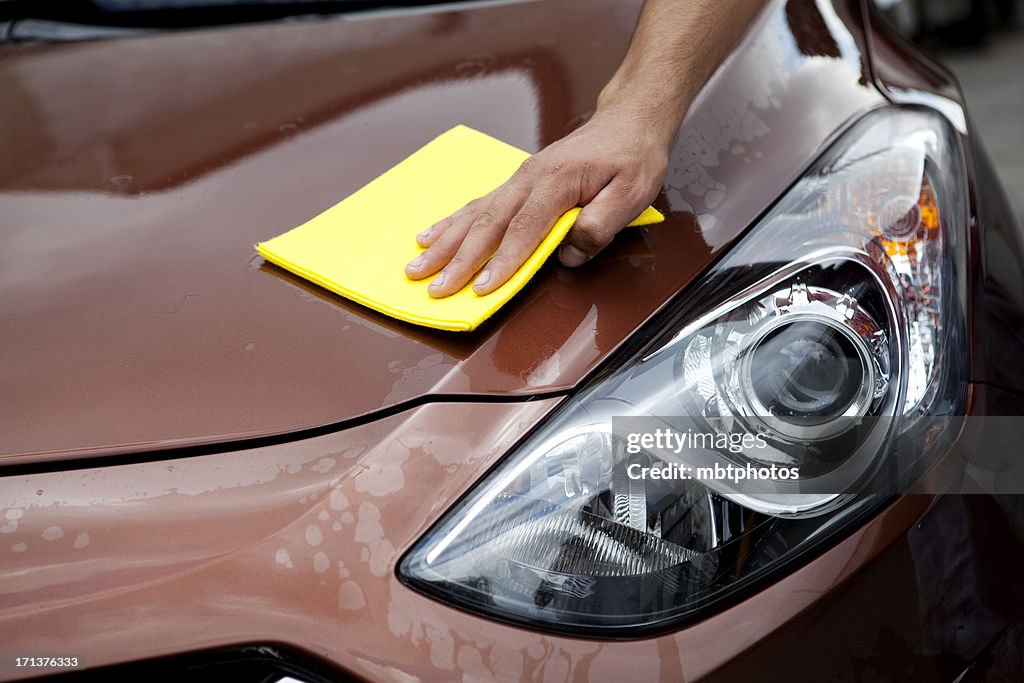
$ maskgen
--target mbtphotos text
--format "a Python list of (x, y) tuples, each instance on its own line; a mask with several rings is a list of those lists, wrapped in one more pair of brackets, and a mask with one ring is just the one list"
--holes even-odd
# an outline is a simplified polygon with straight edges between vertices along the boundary
[(638, 463), (632, 463), (627, 468), (628, 477), (635, 480), (651, 479), (656, 480), (688, 480), (709, 481), (713, 480), (733, 482), (768, 480), (774, 481), (785, 480), (799, 480), (799, 468), (795, 466), (789, 467), (780, 467), (774, 464), (767, 467), (757, 467), (751, 464), (744, 466), (729, 464), (724, 466), (717, 463), (710, 467), (695, 467), (673, 463), (668, 463), (652, 466), (644, 466)]

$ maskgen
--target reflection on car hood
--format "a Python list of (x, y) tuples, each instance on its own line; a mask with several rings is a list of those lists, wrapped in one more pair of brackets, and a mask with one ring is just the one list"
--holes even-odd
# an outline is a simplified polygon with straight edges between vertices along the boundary
[(0, 140), (6, 152), (0, 161), (0, 393), (3, 461), (144, 450), (273, 434), (332, 424), (443, 395), (512, 397), (570, 389), (702, 270), (790, 184), (843, 123), (881, 101), (864, 72), (857, 9), (820, 10), (814, 2), (775, 3), (694, 103), (673, 154), (665, 191), (655, 204), (667, 214), (666, 223), (624, 235), (598, 259), (576, 271), (549, 264), (507, 309), (472, 334), (454, 334), (407, 326), (330, 295), (260, 260), (252, 245), (300, 223), (341, 199), (447, 128), (462, 122), (528, 150), (537, 150), (580, 124), (625, 50), (640, 3), (617, 0), (552, 0), (350, 19), (274, 24), (84, 43), (0, 47)]

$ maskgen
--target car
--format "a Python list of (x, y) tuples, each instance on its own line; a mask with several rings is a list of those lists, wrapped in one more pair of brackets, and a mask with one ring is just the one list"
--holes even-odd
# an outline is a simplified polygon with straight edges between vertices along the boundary
[[(326, 210), (451, 126), (462, 123), (533, 153), (581, 124), (626, 49), (641, 3), (633, 0), (528, 0), (389, 7), (335, 3), (315, 16), (248, 18), (243, 6), (225, 23), (193, 10), (67, 15), (9, 14), (0, 58), (0, 276), (0, 679), (267, 681), (564, 681), (1019, 680), (1024, 543), (1019, 461), (1024, 384), (1019, 362), (1024, 315), (1024, 242), (952, 75), (892, 31), (867, 4), (852, 0), (770, 1), (688, 110), (656, 206), (666, 222), (624, 232), (599, 256), (579, 270), (548, 263), (510, 304), (472, 333), (451, 333), (393, 321), (263, 261), (253, 246)], [(731, 442), (656, 450), (650, 426), (765, 440), (769, 453)], [(769, 464), (791, 466), (800, 480), (760, 479)], [(713, 474), (677, 476), (696, 462)]]

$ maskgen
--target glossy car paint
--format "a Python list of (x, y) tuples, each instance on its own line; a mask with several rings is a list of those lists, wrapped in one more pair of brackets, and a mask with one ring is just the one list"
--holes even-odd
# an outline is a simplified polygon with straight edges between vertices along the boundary
[[(306, 651), (348, 674), (373, 680), (794, 680), (811, 669), (859, 679), (874, 672), (949, 681), (1013, 623), (1013, 592), (1004, 590), (1015, 563), (981, 563), (981, 553), (966, 554), (939, 574), (964, 597), (945, 614), (936, 610), (950, 594), (927, 584), (943, 538), (979, 549), (986, 529), (1013, 510), (994, 498), (904, 497), (818, 557), (725, 610), (659, 638), (610, 642), (552, 636), (490, 621), (439, 604), (401, 585), (393, 573), (399, 558), (442, 513), (638, 326), (734, 240), (847, 122), (882, 102), (886, 71), (864, 57), (866, 18), (857, 4), (775, 3), (711, 82), (688, 115), (659, 207), (669, 210), (669, 223), (624, 241), (583, 271), (548, 268), (512, 308), (475, 336), (455, 337), (401, 326), (316, 291), (252, 260), (249, 244), (328, 205), (404, 155), (409, 146), (459, 119), (532, 150), (557, 137), (582, 116), (623, 50), (637, 4), (590, 2), (527, 3), (403, 17), (232, 29), (80, 45), (8, 47), (0, 67), (8, 92), (24, 93), (20, 134), (9, 141), (25, 145), (0, 194), (0, 215), (12, 219), (0, 281), (4, 283), (2, 367), (6, 404), (3, 428), (14, 473), (0, 479), (0, 629), (6, 650), (82, 654), (90, 667), (241, 643), (283, 643)], [(62, 152), (55, 131), (104, 119), (111, 95), (90, 93), (101, 84), (45, 81), (73, 73), (85, 49), (106, 69), (138, 67), (138, 123), (110, 133), (81, 129)], [(971, 410), (979, 414), (1021, 414), (1021, 398), (980, 382), (971, 387)], [(308, 438), (257, 440), (244, 449), (153, 450), (337, 424)], [(251, 33), (255, 46), (232, 66), (202, 55), (201, 45), (224, 57)], [(238, 103), (225, 89), (262, 74), (267, 80)], [(201, 77), (173, 70), (170, 54), (204, 65)], [(183, 144), (217, 124), (239, 137), (211, 134), (189, 152)], [(347, 64), (372, 71), (361, 84), (337, 76)], [(933, 634), (960, 633), (965, 622), (977, 638), (952, 644)], [(248, 138), (227, 124), (255, 120), (263, 135)], [(126, 458), (46, 464), (46, 460), (126, 454)], [(912, 64), (917, 58), (897, 47), (884, 58)], [(39, 267), (57, 265), (64, 278), (41, 280)], [(491, 56), (458, 70), (477, 46)], [(269, 32), (294, 49), (265, 50)], [(189, 78), (212, 81), (208, 102)], [(98, 151), (134, 139), (105, 162)], [(322, 48), (321, 63), (292, 53)], [(76, 237), (54, 248), (48, 240), (66, 232)], [(161, 296), (182, 307), (155, 311)], [(90, 343), (67, 348), (76, 330)], [(345, 422), (390, 407), (380, 418)], [(512, 107), (532, 92), (526, 112)], [(287, 121), (271, 116), (294, 104)]]

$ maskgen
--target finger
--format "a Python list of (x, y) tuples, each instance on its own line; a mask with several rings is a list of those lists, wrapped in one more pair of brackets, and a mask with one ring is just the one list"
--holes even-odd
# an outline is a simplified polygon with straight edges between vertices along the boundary
[(474, 283), (474, 291), (481, 296), (499, 289), (524, 264), (551, 230), (560, 215), (575, 206), (576, 199), (569, 191), (571, 184), (553, 179), (534, 190), (518, 212), (511, 220), (498, 248)]
[(651, 201), (646, 193), (637, 192), (635, 183), (619, 175), (597, 194), (591, 202), (584, 206), (561, 248), (559, 258), (562, 264), (571, 267), (579, 266), (592, 258), (611, 242), (614, 236), (640, 214)]
[(453, 224), (458, 222), (467, 220), (471, 223), (476, 214), (479, 210), (481, 205), (485, 200), (489, 199), (490, 195), (472, 200), (463, 207), (451, 215), (425, 229), (416, 235), (416, 240), (418, 245), (425, 248), (434, 244), (443, 232)]
[(512, 219), (517, 213), (527, 198), (526, 190), (518, 182), (505, 185), (478, 214), (456, 253), (428, 289), (431, 296), (438, 298), (448, 296), (462, 289), (495, 252)]
[[(431, 246), (440, 236), (456, 219), (458, 213), (447, 217), (418, 233), (415, 238), (418, 245), (425, 248)], [(459, 210), (464, 212), (465, 209)]]
[(430, 247), (405, 266), (405, 275), (414, 280), (420, 280), (434, 274), (443, 268), (454, 256), (468, 233), (476, 217), (472, 210), (465, 210), (453, 215), (447, 225), (438, 235)]

